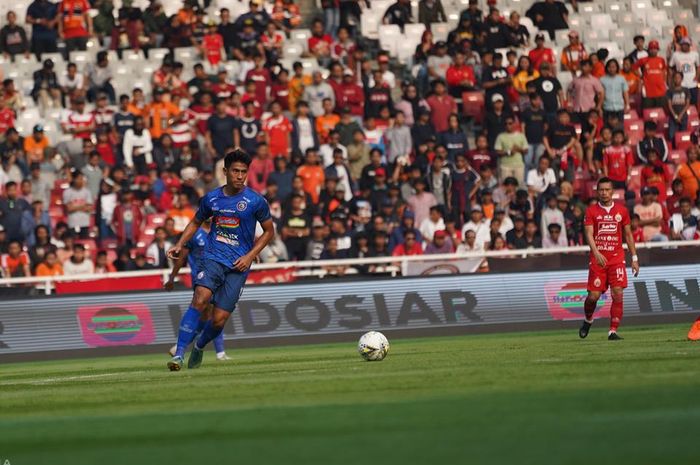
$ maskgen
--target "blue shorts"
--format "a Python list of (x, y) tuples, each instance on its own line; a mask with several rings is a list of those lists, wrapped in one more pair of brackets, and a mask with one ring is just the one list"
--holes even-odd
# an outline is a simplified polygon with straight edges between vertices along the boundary
[(194, 282), (194, 286), (202, 286), (211, 290), (213, 294), (211, 301), (216, 307), (229, 312), (234, 311), (244, 287), (248, 272), (242, 273), (218, 262), (207, 259), (203, 259), (198, 262), (199, 267), (199, 271)]

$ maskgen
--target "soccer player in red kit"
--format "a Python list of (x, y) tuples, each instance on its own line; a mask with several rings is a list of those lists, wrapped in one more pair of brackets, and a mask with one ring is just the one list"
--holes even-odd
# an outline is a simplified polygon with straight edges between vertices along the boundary
[(604, 177), (597, 182), (598, 203), (587, 208), (584, 222), (585, 228), (585, 236), (591, 250), (587, 290), (588, 294), (584, 304), (585, 318), (579, 332), (580, 339), (588, 335), (599, 298), (607, 289), (611, 288), (612, 303), (610, 313), (610, 329), (607, 340), (618, 340), (622, 339), (617, 332), (623, 313), (623, 293), (627, 285), (627, 277), (624, 251), (622, 245), (623, 237), (632, 255), (632, 268), (635, 278), (639, 272), (639, 264), (630, 224), (630, 217), (626, 208), (612, 202), (613, 184), (611, 179)]

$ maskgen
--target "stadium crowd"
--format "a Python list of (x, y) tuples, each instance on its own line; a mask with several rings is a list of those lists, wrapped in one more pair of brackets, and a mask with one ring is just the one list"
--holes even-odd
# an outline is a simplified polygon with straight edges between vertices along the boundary
[[(687, 240), (697, 238), (699, 177), (697, 91), (700, 59), (686, 27), (678, 26), (668, 50), (661, 51), (657, 38), (635, 36), (633, 52), (622, 60), (608, 59), (607, 50), (587, 50), (575, 29), (569, 32), (570, 43), (558, 57), (548, 45), (557, 30), (568, 29), (566, 5), (550, 0), (535, 2), (527, 14), (540, 31), (533, 38), (516, 13), (503, 18), (495, 1), (489, 0), (486, 13), (472, 0), (445, 41), (434, 40), (429, 26), (447, 18), (440, 0), (420, 0), (416, 19), (407, 0), (399, 0), (388, 8), (381, 22), (402, 27), (419, 21), (427, 27), (407, 68), (361, 33), (358, 26), (365, 7), (356, 1), (321, 0), (322, 16), (312, 21), (304, 58), (315, 59), (312, 73), (299, 60), (286, 70), (282, 64), (291, 33), (303, 24), (300, 10), (293, 0), (250, 1), (248, 11), (238, 16), (187, 0), (176, 14), (167, 16), (158, 0), (143, 10), (127, 5), (117, 11), (110, 0), (35, 0), (28, 6), (25, 25), (10, 11), (0, 29), (0, 49), (7, 64), (30, 55), (38, 58), (31, 91), (26, 96), (11, 78), (3, 79), (0, 97), (0, 268), (3, 276), (44, 276), (168, 267), (165, 253), (195, 213), (200, 196), (222, 183), (222, 157), (236, 145), (255, 155), (248, 174), (249, 187), (265, 194), (275, 219), (278, 235), (260, 259), (267, 262), (572, 246), (582, 244), (585, 206), (595, 201), (593, 187), (601, 175), (614, 179), (617, 198), (632, 211), (636, 241)], [(114, 57), (135, 50), (148, 54), (170, 48), (145, 88), (116, 85)], [(14, 125), (26, 108), (37, 108), (44, 118), (60, 109), (59, 136), (51, 140), (40, 123), (22, 137)], [(99, 50), (84, 67), (70, 62), (71, 52), (85, 50), (92, 42)], [(176, 59), (180, 47), (194, 47), (199, 57), (187, 65)], [(557, 76), (566, 73), (573, 79), (564, 87)], [(62, 52), (66, 64), (50, 57)]]

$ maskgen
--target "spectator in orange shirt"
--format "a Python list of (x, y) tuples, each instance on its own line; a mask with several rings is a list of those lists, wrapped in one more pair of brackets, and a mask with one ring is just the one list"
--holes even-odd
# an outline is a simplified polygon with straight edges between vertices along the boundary
[(208, 25), (208, 30), (206, 35), (202, 38), (202, 42), (200, 46), (200, 52), (210, 65), (210, 70), (216, 70), (218, 65), (226, 55), (223, 38), (218, 32), (217, 24), (213, 21), (210, 21)]
[(323, 167), (320, 164), (320, 159), (317, 150), (314, 148), (310, 148), (306, 150), (305, 157), (305, 163), (297, 169), (297, 175), (302, 179), (304, 192), (311, 196), (312, 202), (317, 205), (321, 189), (325, 181), (325, 176)]
[(321, 144), (327, 143), (329, 139), (329, 133), (333, 130), (340, 120), (340, 116), (334, 112), (334, 106), (332, 101), (329, 97), (322, 100), (322, 106), (325, 114), (316, 117), (316, 130)]
[(33, 127), (32, 136), (25, 138), (23, 146), (27, 160), (27, 164), (31, 165), (33, 162), (42, 163), (44, 160), (44, 152), (49, 146), (49, 139), (45, 136), (43, 127), (41, 124), (37, 124)]
[(641, 68), (643, 89), (642, 108), (664, 108), (666, 105), (666, 95), (667, 89), (666, 85), (667, 79), (667, 67), (666, 62), (662, 57), (658, 56), (659, 50), (659, 43), (655, 40), (651, 40), (648, 46), (648, 56), (640, 59), (632, 66), (633, 71)]
[[(545, 40), (544, 34), (538, 33), (535, 37), (535, 41), (536, 47), (529, 52), (528, 54), (533, 68), (539, 71), (540, 67), (542, 63), (549, 63), (550, 65), (555, 65), (556, 59), (553, 50), (544, 46)], [(552, 69), (556, 69), (553, 66)]]
[(45, 256), (44, 261), (42, 262), (36, 267), (35, 274), (37, 277), (41, 277), (60, 276), (64, 274), (62, 265), (58, 260), (56, 252), (52, 251), (48, 251)]
[(145, 108), (143, 112), (146, 117), (148, 122), (147, 127), (153, 139), (158, 139), (163, 134), (169, 132), (170, 127), (174, 125), (181, 117), (181, 113), (178, 107), (169, 101), (165, 101), (163, 97), (165, 93), (164, 89), (156, 88), (153, 94), (153, 102)]
[(196, 211), (190, 204), (188, 195), (184, 193), (179, 193), (172, 208), (168, 210), (167, 215), (174, 219), (174, 228), (177, 233), (181, 233), (192, 219), (195, 215)]
[(310, 75), (304, 74), (304, 69), (301, 62), (295, 62), (293, 65), (293, 75), (289, 81), (289, 110), (293, 115), (296, 111), (297, 102), (301, 100), (306, 87), (312, 84), (312, 79)]
[(631, 68), (633, 64), (630, 57), (625, 57), (623, 61), (622, 70), (620, 74), (624, 77), (628, 84), (629, 88), (628, 94), (629, 92), (630, 97), (638, 95), (640, 90), (640, 79), (638, 73)]
[(580, 69), (580, 62), (588, 58), (588, 54), (583, 44), (580, 42), (579, 35), (576, 31), (571, 31), (569, 34), (569, 40), (570, 42), (562, 51), (560, 60), (562, 69), (566, 71), (570, 71), (575, 76)]
[(94, 270), (95, 274), (102, 274), (115, 272), (117, 271), (113, 264), (108, 261), (107, 252), (105, 251), (99, 251), (96, 256), (95, 262), (95, 266)]
[(2, 272), (3, 277), (27, 277), (31, 276), (29, 264), (29, 257), (22, 249), (22, 244), (18, 241), (10, 241), (8, 248), (8, 254), (3, 254), (0, 258), (0, 272)]
[(599, 79), (605, 75), (605, 64), (607, 57), (609, 53), (607, 49), (599, 49), (596, 53), (592, 54), (590, 58), (591, 58), (592, 68), (591, 74), (595, 77)]

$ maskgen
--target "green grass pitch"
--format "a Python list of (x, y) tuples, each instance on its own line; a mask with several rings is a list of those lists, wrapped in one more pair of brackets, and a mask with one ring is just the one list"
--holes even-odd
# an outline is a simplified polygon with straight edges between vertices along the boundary
[(167, 356), (156, 355), (1, 365), (0, 370), (0, 465), (64, 465), (207, 464), (433, 464), (602, 465), (698, 464), (700, 436), (700, 345), (685, 341), (687, 326), (671, 325), (623, 329), (624, 342), (607, 342), (604, 325), (601, 321), (584, 342), (578, 339), (576, 330), (437, 338), (393, 339), (390, 355), (383, 362), (363, 362), (352, 343), (237, 350), (228, 342), (233, 362), (215, 362), (213, 352), (207, 351), (202, 369), (172, 373), (165, 370)]

